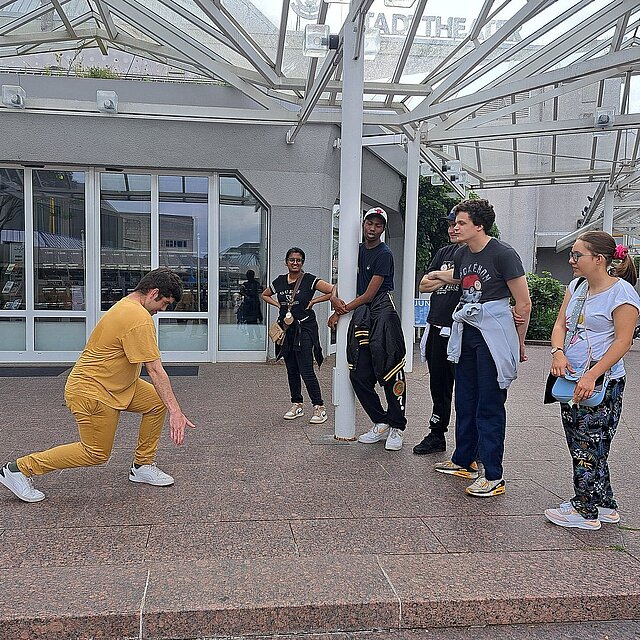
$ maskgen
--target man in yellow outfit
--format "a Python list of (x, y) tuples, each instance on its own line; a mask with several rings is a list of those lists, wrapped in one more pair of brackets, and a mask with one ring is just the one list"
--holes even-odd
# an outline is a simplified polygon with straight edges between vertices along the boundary
[[(182, 412), (162, 364), (152, 316), (182, 298), (182, 284), (178, 276), (168, 269), (160, 268), (145, 274), (133, 292), (116, 303), (96, 325), (79, 359), (70, 373), (65, 388), (65, 402), (77, 421), (81, 442), (58, 446), (42, 452), (27, 455), (5, 465), (0, 471), (0, 482), (24, 502), (40, 502), (46, 495), (33, 487), (32, 477), (55, 470), (96, 465), (106, 463), (110, 457), (120, 412), (127, 411), (142, 414), (137, 446), (129, 475), (129, 481), (169, 487), (175, 480), (156, 466), (154, 461), (166, 413), (169, 412), (170, 437), (177, 446), (183, 443), (186, 426), (195, 427)], [(139, 378), (143, 362), (153, 384)]]

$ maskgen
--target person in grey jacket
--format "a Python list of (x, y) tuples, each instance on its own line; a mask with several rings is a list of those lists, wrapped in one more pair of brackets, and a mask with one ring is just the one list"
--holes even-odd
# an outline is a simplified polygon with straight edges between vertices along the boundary
[[(460, 243), (467, 243), (455, 253), (452, 281), (460, 281), (462, 290), (460, 305), (454, 314), (455, 321), (448, 347), (449, 358), (457, 361), (455, 374), (456, 448), (451, 459), (434, 466), (438, 472), (476, 479), (466, 490), (468, 494), (479, 497), (490, 497), (505, 493), (502, 465), (506, 424), (505, 405), (509, 383), (516, 377), (516, 362), (526, 360), (524, 343), (531, 307), (529, 292), (521, 259), (512, 247), (488, 235), (495, 220), (495, 210), (487, 200), (466, 200), (455, 206), (456, 220), (454, 231)], [(515, 298), (515, 313), (523, 322), (516, 326), (509, 308), (509, 297)], [(484, 465), (484, 474), (480, 473), (474, 464), (479, 459)]]

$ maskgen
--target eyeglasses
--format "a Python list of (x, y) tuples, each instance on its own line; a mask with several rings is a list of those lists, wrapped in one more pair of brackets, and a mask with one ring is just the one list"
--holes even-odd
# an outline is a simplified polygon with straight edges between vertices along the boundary
[(288, 258), (288, 262), (295, 263), (302, 263), (304, 262), (303, 259), (299, 258)]
[(577, 262), (581, 257), (588, 256), (596, 257), (601, 254), (584, 254), (579, 252), (571, 251), (570, 251), (568, 255), (570, 261), (572, 261)]

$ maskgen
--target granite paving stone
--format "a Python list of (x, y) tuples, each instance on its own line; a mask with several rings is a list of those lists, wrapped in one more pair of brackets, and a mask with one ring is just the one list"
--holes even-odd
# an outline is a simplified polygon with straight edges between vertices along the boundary
[(146, 637), (161, 637), (169, 631), (175, 638), (196, 627), (202, 635), (214, 634), (223, 628), (226, 635), (290, 632), (305, 632), (356, 629), (386, 628), (399, 625), (399, 602), (381, 571), (375, 558), (360, 556), (262, 559), (235, 561), (204, 562), (192, 566), (188, 575), (171, 565), (152, 568), (143, 619)]
[(60, 566), (95, 566), (141, 564), (150, 531), (150, 526), (117, 526), (100, 527), (79, 527), (7, 529), (0, 545), (0, 569), (26, 568)]
[(366, 555), (391, 554), (442, 553), (445, 549), (436, 536), (420, 519), (414, 518), (388, 518), (306, 520), (292, 521), (291, 526), (299, 552), (301, 556), (340, 554), (362, 554)]
[[(449, 554), (429, 556), (380, 556), (378, 560), (403, 603), (402, 626), (408, 628), (427, 626), (463, 626), (483, 624), (507, 624), (519, 622), (559, 622), (567, 619), (567, 608), (571, 610), (572, 619), (584, 620), (640, 618), (640, 584), (637, 579), (640, 563), (624, 552), (589, 550), (549, 551), (542, 552)], [(584, 579), (587, 566), (589, 579)]]
[[(174, 389), (186, 413), (198, 426), (181, 447), (175, 447), (164, 429), (157, 464), (176, 478), (175, 487), (161, 488), (130, 483), (127, 476), (137, 438), (139, 417), (124, 412), (109, 463), (93, 468), (65, 470), (34, 479), (48, 497), (43, 503), (24, 504), (0, 486), (0, 566), (17, 577), (0, 597), (0, 640), (140, 638), (140, 609), (144, 609), (143, 639), (159, 640), (323, 632), (327, 638), (304, 636), (308, 640), (385, 640), (522, 638), (525, 627), (542, 638), (597, 638), (604, 627), (588, 621), (639, 617), (640, 502), (635, 471), (640, 453), (640, 435), (635, 418), (640, 412), (640, 392), (632, 382), (640, 378), (640, 348), (635, 345), (627, 360), (629, 371), (622, 421), (610, 455), (611, 477), (622, 517), (621, 526), (606, 524), (598, 532), (561, 529), (544, 520), (543, 510), (573, 495), (570, 463), (557, 406), (542, 406), (540, 399), (549, 359), (547, 347), (529, 347), (529, 359), (509, 393), (505, 458), (506, 495), (486, 500), (474, 499), (463, 492), (470, 481), (434, 473), (433, 463), (451, 457), (455, 443), (452, 417), (446, 452), (428, 456), (414, 456), (410, 448), (422, 439), (431, 410), (426, 367), (418, 362), (408, 378), (408, 423), (403, 451), (386, 452), (383, 444), (340, 443), (333, 438), (333, 407), (327, 424), (312, 426), (307, 419), (284, 421), (281, 414), (289, 407), (285, 368), (280, 364), (206, 364), (194, 378), (173, 377)], [(62, 398), (64, 378), (3, 379), (3, 398), (10, 398), (12, 411), (0, 415), (0, 462), (48, 445), (75, 440), (75, 426)], [(323, 393), (329, 403), (332, 357), (319, 372)], [(356, 435), (370, 428), (368, 417), (357, 406)], [(544, 621), (582, 621), (577, 634)], [(582, 588), (584, 566), (590, 569), (588, 588)], [(476, 629), (450, 629), (451, 625), (476, 625)], [(486, 626), (518, 621), (523, 625)]]

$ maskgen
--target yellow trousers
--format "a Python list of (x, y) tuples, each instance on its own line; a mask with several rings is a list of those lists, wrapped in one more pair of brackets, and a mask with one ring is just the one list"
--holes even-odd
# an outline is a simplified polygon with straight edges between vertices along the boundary
[[(54, 470), (97, 465), (106, 463), (110, 456), (121, 411), (112, 408), (96, 400), (77, 395), (65, 395), (66, 404), (75, 417), (79, 429), (80, 442), (58, 446), (45, 451), (24, 456), (17, 460), (18, 467), (25, 476), (41, 475)], [(167, 409), (151, 383), (138, 379), (132, 401), (124, 411), (142, 414), (134, 462), (141, 465), (154, 463), (154, 461)]]

